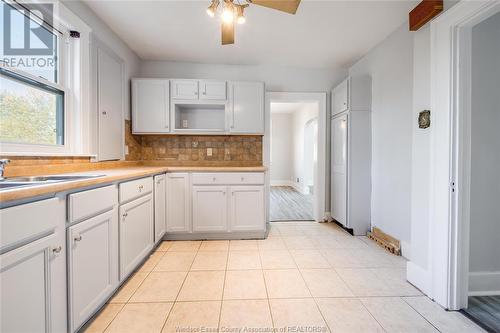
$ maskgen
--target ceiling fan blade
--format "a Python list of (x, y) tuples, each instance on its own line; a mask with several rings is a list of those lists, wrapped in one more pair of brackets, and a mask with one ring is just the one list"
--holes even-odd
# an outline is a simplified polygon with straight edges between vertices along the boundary
[(301, 0), (250, 0), (250, 2), (256, 5), (257, 5), (281, 11), (292, 14), (296, 14), (296, 12), (299, 6)]
[(223, 22), (221, 26), (222, 38), (222, 45), (233, 44), (234, 44), (234, 22), (228, 22), (230, 23)]

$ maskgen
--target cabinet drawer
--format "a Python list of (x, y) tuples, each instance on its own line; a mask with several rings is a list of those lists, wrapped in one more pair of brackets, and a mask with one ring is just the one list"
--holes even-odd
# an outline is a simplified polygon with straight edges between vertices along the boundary
[(120, 203), (124, 203), (152, 192), (153, 186), (153, 177), (146, 177), (148, 178), (143, 178), (119, 184), (119, 197)]
[(217, 185), (223, 184), (228, 185), (253, 184), (264, 184), (264, 173), (194, 173), (192, 176), (193, 185), (208, 185), (212, 184)]
[(118, 200), (116, 186), (113, 185), (104, 187), (72, 194), (69, 195), (69, 208), (68, 215), (69, 222), (73, 222), (94, 216), (105, 211), (113, 209), (114, 205), (116, 205)]
[(37, 237), (41, 235), (50, 233), (56, 228), (59, 223), (63, 224), (64, 214), (64, 208), (60, 206), (65, 203), (57, 198), (53, 198), (0, 210), (0, 252), (14, 248), (16, 245)]

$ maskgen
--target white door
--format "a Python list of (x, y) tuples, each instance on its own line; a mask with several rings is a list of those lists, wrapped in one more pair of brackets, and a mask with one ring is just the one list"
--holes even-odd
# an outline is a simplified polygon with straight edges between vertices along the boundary
[(215, 100), (226, 100), (226, 82), (224, 81), (202, 80), (199, 81), (200, 93), (200, 99)]
[(232, 186), (230, 189), (230, 227), (231, 231), (261, 231), (265, 230), (265, 224), (264, 191), (264, 186)]
[(166, 231), (166, 176), (163, 174), (154, 177), (154, 234), (154, 241), (155, 243), (159, 242), (162, 238)]
[(150, 194), (135, 200), (120, 207), (119, 217), (120, 219), (119, 226), (120, 244), (119, 256), (120, 264), (120, 280), (122, 280), (130, 274), (153, 247), (153, 199), (151, 194)]
[(68, 256), (69, 299), (71, 332), (75, 331), (92, 316), (97, 309), (114, 290), (118, 284), (118, 234), (117, 209), (110, 211), (79, 223), (69, 228), (67, 232)]
[(227, 186), (193, 186), (192, 190), (193, 208), (193, 232), (212, 232), (216, 231), (220, 232), (227, 231)]
[(171, 80), (172, 88), (172, 99), (180, 99), (191, 100), (198, 99), (199, 89), (198, 80)]
[[(53, 234), (16, 249), (0, 255), (0, 288), (1, 292), (0, 321), (0, 332), (53, 332), (65, 331), (66, 315), (64, 311), (60, 313), (57, 309), (63, 309), (60, 304), (54, 304), (60, 301), (55, 295), (60, 289), (65, 290), (66, 286), (66, 277), (64, 273), (65, 261), (64, 240), (58, 241), (56, 236)], [(63, 274), (53, 274), (57, 272)]]
[(134, 79), (132, 82), (132, 127), (134, 133), (167, 133), (170, 131), (169, 126), (170, 117), (169, 110), (170, 106), (169, 97), (169, 81), (161, 79)]
[(347, 137), (348, 115), (342, 115), (332, 119), (332, 166), (332, 187), (331, 198), (332, 202), (331, 213), (333, 218), (345, 226), (347, 226)]
[(349, 107), (349, 81), (350, 80), (346, 79), (333, 90), (332, 99), (332, 106), (333, 104), (332, 111), (332, 115), (335, 115), (347, 110)]
[(189, 173), (168, 173), (167, 178), (167, 232), (190, 232), (190, 203), (189, 180)]
[(230, 132), (235, 133), (239, 133), (260, 134), (264, 132), (264, 84), (261, 82), (231, 82), (230, 112), (229, 116)]
[(115, 55), (110, 51), (98, 45), (97, 52), (97, 84), (98, 124), (98, 160), (115, 160), (123, 158), (124, 140), (123, 134), (124, 120), (124, 95), (123, 97), (124, 87), (123, 62)]

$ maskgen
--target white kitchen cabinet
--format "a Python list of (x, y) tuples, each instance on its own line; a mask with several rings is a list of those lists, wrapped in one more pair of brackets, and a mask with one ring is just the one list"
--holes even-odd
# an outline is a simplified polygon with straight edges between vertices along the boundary
[(232, 186), (229, 188), (230, 194), (230, 231), (265, 231), (265, 223), (262, 222), (265, 220), (264, 193), (264, 186)]
[(332, 173), (332, 200), (331, 213), (333, 218), (345, 226), (346, 225), (347, 207), (347, 123), (348, 115), (345, 114), (340, 116), (333, 118), (331, 127), (332, 135), (332, 161), (331, 165)]
[(125, 92), (124, 62), (117, 55), (101, 42), (94, 38), (93, 42), (94, 62), (93, 68), (96, 72), (95, 93), (95, 99), (97, 114), (97, 158), (99, 161), (123, 159), (124, 154), (124, 110)]
[(117, 209), (115, 208), (109, 211), (69, 227), (67, 232), (68, 258), (69, 298), (70, 331), (74, 332), (92, 316), (118, 286), (118, 236)]
[(186, 233), (191, 231), (190, 224), (190, 208), (191, 199), (190, 192), (189, 173), (167, 173), (167, 233)]
[(212, 186), (192, 186), (192, 192), (193, 232), (216, 232), (227, 231), (227, 207), (228, 202), (227, 195), (227, 186)]
[[(331, 213), (333, 218), (356, 235), (364, 235), (370, 230), (371, 220), (371, 196), (371, 115), (370, 111), (371, 99), (371, 78), (364, 76), (350, 77), (339, 86), (333, 90), (331, 134)], [(341, 112), (345, 98), (344, 89), (347, 89), (347, 108)], [(338, 100), (337, 96), (342, 96)]]
[(200, 95), (200, 99), (209, 100), (226, 100), (226, 93), (227, 89), (226, 85), (226, 81), (204, 80), (200, 80), (199, 83)]
[(169, 83), (169, 79), (132, 79), (132, 127), (133, 133), (140, 134), (145, 133), (149, 134), (156, 133), (170, 133), (170, 104)]
[(55, 233), (32, 242), (26, 245), (0, 255), (0, 288), (1, 292), (0, 327), (0, 332), (61, 332), (66, 331), (66, 325), (65, 298), (57, 297), (58, 293), (65, 292), (66, 288), (64, 238), (59, 239)]
[(199, 98), (199, 81), (197, 80), (181, 79), (171, 80), (172, 87), (171, 94), (172, 99), (195, 100)]
[(264, 83), (260, 82), (230, 82), (230, 94), (228, 118), (230, 131), (231, 133), (254, 134), (260, 134), (264, 133)]
[(152, 248), (154, 243), (153, 234), (153, 198), (151, 192), (139, 198), (120, 206), (119, 213), (119, 241), (120, 281), (126, 278), (146, 256)]
[(154, 176), (154, 242), (157, 243), (161, 240), (166, 231), (166, 178), (165, 174)]

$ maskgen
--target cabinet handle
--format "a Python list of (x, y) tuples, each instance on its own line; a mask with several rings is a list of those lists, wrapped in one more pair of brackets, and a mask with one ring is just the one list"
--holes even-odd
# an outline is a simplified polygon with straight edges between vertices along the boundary
[(59, 247), (54, 247), (52, 250), (53, 253), (55, 254), (59, 254), (62, 250), (62, 246), (57, 246)]
[(216, 181), (216, 177), (213, 177), (213, 181), (215, 182)]
[(128, 213), (125, 213), (122, 215), (124, 219), (128, 216)]
[(241, 178), (242, 183), (245, 179), (244, 177), (241, 177)]
[(102, 111), (102, 115), (107, 115), (107, 112), (106, 111)]
[(79, 234), (75, 236), (74, 239), (75, 242), (80, 241), (82, 240), (82, 236)]

